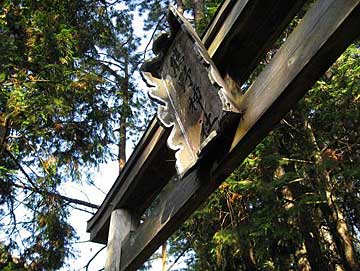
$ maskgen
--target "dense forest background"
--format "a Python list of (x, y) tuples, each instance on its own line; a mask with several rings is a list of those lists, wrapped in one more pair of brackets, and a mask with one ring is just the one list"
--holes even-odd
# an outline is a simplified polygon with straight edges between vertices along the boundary
[[(64, 196), (59, 193), (59, 187), (66, 182), (92, 182), (90, 170), (109, 160), (118, 160), (120, 171), (126, 162), (126, 145), (129, 140), (136, 140), (151, 114), (152, 108), (143, 90), (138, 87), (136, 72), (148, 53), (138, 51), (142, 35), (133, 31), (134, 15), (140, 13), (145, 19), (145, 30), (156, 33), (167, 28), (164, 19), (169, 1), (45, 0), (2, 0), (0, 4), (0, 263), (0, 270), (58, 270), (74, 252), (71, 243), (77, 236), (68, 218), (72, 208), (94, 207), (91, 203)], [(185, 259), (189, 270), (359, 270), (360, 248), (360, 141), (359, 137), (360, 71), (360, 41), (352, 44), (297, 105), (288, 114), (267, 138), (263, 140), (242, 164), (168, 242), (169, 259)], [(203, 32), (221, 1), (174, 1), (179, 11), (190, 17), (199, 34)], [(261, 62), (246, 85), (250, 85), (258, 73), (269, 61), (297, 23), (312, 1), (309, 1)]]

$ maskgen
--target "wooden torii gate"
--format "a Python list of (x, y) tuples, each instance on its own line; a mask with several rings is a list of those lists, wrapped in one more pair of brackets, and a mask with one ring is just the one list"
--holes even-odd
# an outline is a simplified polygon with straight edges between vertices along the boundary
[[(211, 141), (200, 153), (189, 167), (177, 171), (175, 165), (175, 152), (166, 146), (171, 130), (160, 125), (159, 121), (154, 118), (96, 214), (89, 220), (87, 228), (91, 241), (109, 245), (105, 270), (137, 270), (151, 255), (207, 198), (243, 160), (297, 102), (338, 57), (360, 34), (360, 0), (319, 0), (314, 3), (280, 49), (246, 92), (242, 94), (241, 87), (256, 67), (259, 61), (279, 37), (284, 29), (304, 4), (305, 0), (225, 0), (202, 38), (202, 42), (221, 75), (227, 83), (229, 95), (237, 108), (238, 118), (232, 118)], [(151, 215), (140, 222), (140, 218), (151, 204), (153, 205)]]

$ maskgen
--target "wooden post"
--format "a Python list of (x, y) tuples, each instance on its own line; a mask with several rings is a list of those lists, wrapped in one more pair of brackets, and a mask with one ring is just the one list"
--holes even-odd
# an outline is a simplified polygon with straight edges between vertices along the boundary
[(112, 211), (111, 215), (109, 231), (107, 253), (105, 267), (105, 271), (120, 271), (121, 269), (120, 263), (121, 255), (122, 243), (124, 239), (130, 232), (134, 231), (137, 226), (138, 226), (138, 222), (135, 217), (129, 210), (125, 209), (117, 209)]

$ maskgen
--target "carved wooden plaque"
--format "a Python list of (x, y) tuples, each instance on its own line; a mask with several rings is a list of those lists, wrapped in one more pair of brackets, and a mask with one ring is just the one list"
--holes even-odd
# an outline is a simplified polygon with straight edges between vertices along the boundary
[(156, 89), (150, 92), (150, 96), (160, 103), (157, 115), (162, 124), (173, 129), (168, 139), (168, 145), (171, 149), (176, 150), (176, 164), (177, 170), (180, 175), (196, 163), (199, 154), (221, 129), (221, 124), (227, 111), (237, 112), (228, 94), (225, 84), (203, 45), (190, 25), (174, 8), (170, 8), (170, 24), (175, 24), (172, 28), (172, 35), (164, 40), (164, 35), (159, 38), (164, 44), (153, 44), (158, 47), (168, 44), (168, 48), (161, 48), (160, 57), (150, 65), (159, 67), (157, 71), (149, 71), (149, 67), (142, 68), (143, 72), (149, 81), (155, 85)]

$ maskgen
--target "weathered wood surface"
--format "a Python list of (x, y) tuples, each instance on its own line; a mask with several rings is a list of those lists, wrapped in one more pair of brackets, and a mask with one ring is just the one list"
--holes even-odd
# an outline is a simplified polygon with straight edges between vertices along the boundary
[[(166, 53), (161, 54), (151, 61), (144, 64), (141, 70), (147, 80), (154, 85), (149, 95), (158, 103), (157, 117), (164, 126), (172, 130), (167, 142), (168, 147), (175, 151), (177, 173), (180, 177), (197, 162), (199, 156), (215, 136), (221, 132), (223, 124), (227, 122), (236, 115), (240, 116), (239, 112), (233, 102), (231, 93), (215, 65), (208, 54), (206, 49), (190, 24), (175, 8), (171, 5), (168, 20), (170, 24), (171, 35), (160, 36), (155, 43), (166, 40), (170, 47), (165, 49)], [(161, 65), (161, 73), (156, 69)]]
[(224, 77), (228, 75), (236, 82), (238, 87), (240, 87), (258, 64), (260, 60), (280, 35), (289, 22), (301, 8), (305, 1), (300, 0), (254, 1), (248, 0), (243, 0), (239, 1), (225, 1), (223, 11), (227, 15), (225, 19), (218, 15), (210, 26), (210, 30), (216, 29), (217, 35), (212, 37), (210, 33), (204, 36), (208, 38), (204, 42), (211, 57)]
[(109, 229), (109, 233), (107, 245), (107, 256), (105, 266), (105, 271), (120, 271), (120, 265), (121, 253), (123, 241), (127, 235), (131, 232), (135, 231), (138, 225), (138, 220), (129, 210), (123, 209), (117, 209), (112, 211), (111, 216)]
[[(242, 62), (241, 68), (244, 74), (251, 74), (261, 54), (245, 45), (250, 44), (261, 48), (263, 54), (268, 50), (277, 37), (306, 0), (267, 0), (265, 5), (263, 0), (228, 0), (223, 3), (204, 36), (203, 41), (207, 48), (220, 40), (225, 42), (213, 47), (211, 55), (223, 54), (228, 51), (236, 54), (237, 59)], [(165, 146), (168, 135), (159, 124), (155, 118), (148, 128), (126, 165), (109, 192), (97, 213), (88, 221), (87, 230), (90, 234), (90, 241), (106, 244), (110, 222), (111, 210), (118, 208), (129, 208), (141, 214), (149, 205), (157, 193), (175, 173), (175, 163), (174, 154)], [(226, 75), (228, 71), (232, 69), (231, 65), (235, 65), (234, 70), (238, 68), (236, 63), (230, 64), (232, 56), (227, 54), (228, 59), (219, 57), (212, 58), (222, 74)], [(152, 152), (144, 155), (145, 147), (156, 140), (159, 147), (148, 150)], [(150, 156), (155, 157), (150, 161), (138, 161), (140, 156)], [(240, 85), (247, 79), (243, 76), (235, 80)], [(246, 8), (233, 10), (240, 1)], [(274, 15), (276, 19), (276, 24), (264, 23), (274, 20)], [(225, 30), (221, 27), (224, 23), (228, 26)], [(155, 137), (156, 133), (161, 133), (161, 137)], [(241, 41), (235, 37), (242, 37)], [(262, 16), (260, 21), (258, 15)], [(139, 170), (143, 173), (138, 174)], [(262, 27), (258, 28), (260, 23)], [(235, 31), (237, 35), (233, 35)]]
[(322, 74), (360, 33), (360, 0), (319, 0), (306, 15), (300, 24), (294, 31), (272, 61), (259, 76), (244, 96), (240, 104), (245, 111), (245, 115), (239, 124), (234, 138), (231, 131), (217, 142), (205, 160), (200, 160), (196, 167), (182, 179), (176, 182), (172, 181), (165, 186), (161, 194), (160, 203), (155, 209), (154, 216), (146, 220), (131, 238), (131, 243), (127, 242), (128, 246), (123, 250), (121, 261), (121, 270), (136, 270), (156, 249), (161, 243), (165, 241), (218, 186), (239, 164), (260, 141), (302, 96)]

